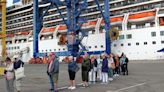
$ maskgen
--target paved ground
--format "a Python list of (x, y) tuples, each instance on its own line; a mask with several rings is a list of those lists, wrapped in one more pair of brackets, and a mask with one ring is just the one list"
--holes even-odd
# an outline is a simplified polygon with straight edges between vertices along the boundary
[[(102, 84), (98, 83), (90, 85), (90, 87), (88, 88), (83, 88), (80, 86), (76, 87), (78, 88), (72, 91), (67, 89), (66, 87), (68, 86), (69, 82), (67, 70), (67, 64), (61, 64), (60, 67), (59, 84), (59, 88), (62, 88), (58, 91), (61, 92), (164, 92), (164, 71), (163, 73), (164, 67), (164, 62), (160, 61), (135, 61), (135, 63), (133, 62), (132, 61), (129, 65), (129, 76), (120, 76), (118, 77), (113, 81), (107, 85)], [(48, 91), (49, 87), (49, 84), (48, 79), (46, 73), (46, 65), (26, 65), (25, 67), (25, 71), (26, 77), (23, 82), (22, 88), (22, 92), (50, 92)], [(6, 92), (5, 82), (3, 78), (0, 78), (0, 92)], [(79, 71), (76, 77), (76, 81), (78, 85), (79, 84), (81, 83), (81, 75), (80, 71)]]

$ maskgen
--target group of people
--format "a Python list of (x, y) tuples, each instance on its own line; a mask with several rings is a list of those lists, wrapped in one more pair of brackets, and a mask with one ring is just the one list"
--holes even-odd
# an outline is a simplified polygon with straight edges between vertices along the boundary
[(5, 64), (6, 67), (4, 71), (4, 75), (6, 82), (6, 84), (7, 92), (15, 92), (15, 87), (16, 89), (17, 92), (21, 92), (21, 84), (23, 76), (22, 78), (16, 78), (16, 73), (14, 72), (20, 68), (20, 67), (24, 67), (24, 62), (22, 62), (22, 59), (21, 61), (18, 55), (16, 55), (12, 58), (15, 60), (11, 60), (11, 58), (7, 57), (5, 61), (6, 61)]
[[(94, 84), (99, 81), (100, 82), (102, 82), (102, 84), (108, 84), (110, 80), (111, 81), (114, 79), (112, 78), (120, 75), (128, 75), (128, 63), (129, 61), (125, 54), (123, 52), (122, 55), (120, 57), (117, 55), (111, 54), (107, 55), (106, 53), (102, 53), (100, 56), (94, 55), (90, 55), (86, 53), (87, 54), (83, 55), (83, 59), (81, 65), (81, 70), (83, 85), (81, 86), (86, 87), (87, 87), (92, 83)], [(59, 61), (55, 53), (50, 53), (49, 56), (50, 63), (48, 65), (47, 70), (47, 74), (48, 74), (51, 86), (50, 90), (55, 92), (59, 91), (57, 90), (59, 71)], [(68, 71), (70, 82), (70, 86), (67, 88), (72, 90), (75, 89), (76, 89), (75, 78), (76, 72), (78, 72), (79, 68), (79, 67), (76, 62), (76, 61), (73, 56), (69, 56), (67, 60), (68, 64)]]
[(106, 53), (103, 53), (99, 56), (101, 57), (95, 56), (97, 55), (92, 55), (90, 56), (87, 54), (84, 55), (84, 58), (81, 65), (82, 66), (81, 71), (82, 69), (82, 76), (83, 86), (86, 87), (88, 86), (88, 82), (91, 83), (95, 84), (95, 82), (100, 81), (103, 83), (101, 84), (106, 84), (110, 81), (112, 81), (114, 76), (116, 76), (114, 77), (121, 75), (119, 74), (126, 75), (124, 74), (128, 75), (128, 63), (129, 61), (125, 54), (122, 54), (120, 58), (118, 55), (111, 54), (107, 55)]
[[(102, 53), (101, 55), (90, 55), (86, 53), (86, 54), (83, 55), (83, 59), (81, 63), (81, 74), (83, 83), (82, 87), (86, 87), (90, 86), (88, 85), (93, 83), (94, 84), (99, 81), (100, 82), (103, 84), (107, 84), (111, 81), (112, 81), (114, 76), (119, 76), (120, 74), (124, 75), (128, 75), (128, 64), (129, 60), (128, 59), (124, 53), (119, 57), (118, 55), (111, 54), (107, 55), (106, 53)], [(12, 61), (8, 56), (6, 59), (6, 64), (5, 62), (6, 67), (4, 73), (5, 78), (6, 82), (7, 92), (15, 92), (15, 86), (17, 92), (21, 92), (21, 84), (22, 78), (17, 78), (16, 72), (19, 68), (24, 66), (24, 64), (19, 57), (17, 55), (13, 57), (14, 60)], [(55, 53), (54, 54), (53, 52), (49, 54), (49, 63), (47, 67), (47, 74), (49, 78), (51, 87), (49, 91), (58, 92), (58, 85), (59, 67), (59, 60)], [(70, 82), (70, 86), (67, 88), (72, 90), (75, 89), (76, 89), (75, 78), (76, 74), (79, 70), (79, 67), (77, 63), (75, 58), (72, 56), (68, 56), (68, 59), (66, 59), (68, 63), (68, 71)]]

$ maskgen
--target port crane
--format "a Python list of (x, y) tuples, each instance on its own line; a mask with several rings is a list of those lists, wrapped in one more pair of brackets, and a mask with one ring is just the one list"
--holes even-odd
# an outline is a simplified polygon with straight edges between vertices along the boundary
[[(38, 57), (38, 39), (38, 35), (43, 25), (43, 17), (47, 14), (49, 9), (53, 6), (55, 6), (63, 21), (67, 27), (67, 37), (71, 36), (75, 36), (71, 38), (73, 38), (73, 41), (68, 41), (67, 45), (68, 51), (72, 56), (77, 57), (80, 53), (78, 52), (83, 51), (85, 51), (85, 46), (81, 43), (82, 39), (86, 36), (82, 29), (81, 29), (80, 25), (84, 24), (82, 23), (84, 22), (80, 21), (80, 16), (83, 10), (86, 10), (88, 5), (86, 4), (88, 4), (87, 0), (42, 0), (41, 2), (46, 4), (49, 3), (49, 5), (47, 6), (45, 11), (43, 13), (43, 10), (39, 8), (39, 4), (38, 0), (33, 0), (33, 20), (34, 25), (33, 28), (33, 48), (33, 58)], [(94, 0), (94, 1), (102, 15), (103, 18), (105, 22), (106, 38), (103, 40), (106, 40), (106, 48), (105, 52), (108, 54), (109, 54), (111, 50), (110, 49), (110, 42), (109, 31), (110, 27), (109, 14), (110, 16), (109, 7), (109, 0), (103, 0), (104, 2), (104, 11), (102, 8), (99, 3), (99, 0)], [(61, 6), (65, 6), (67, 11), (67, 21), (66, 19), (63, 15), (61, 10), (58, 8)], [(79, 47), (83, 48), (82, 49), (81, 51)], [(82, 34), (82, 36), (78, 35), (81, 34)], [(68, 43), (71, 42), (73, 43)]]
[(1, 41), (2, 46), (2, 50), (1, 55), (2, 53), (2, 59), (4, 60), (6, 56), (7, 52), (6, 54), (6, 0), (0, 0), (0, 10), (2, 17), (2, 24), (1, 35), (2, 43)]

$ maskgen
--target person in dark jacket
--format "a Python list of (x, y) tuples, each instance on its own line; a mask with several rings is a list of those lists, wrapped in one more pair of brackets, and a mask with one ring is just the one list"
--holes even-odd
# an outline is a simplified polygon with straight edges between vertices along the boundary
[(108, 69), (109, 71), (108, 64), (107, 56), (104, 52), (102, 55), (103, 62), (102, 60), (102, 83), (106, 83), (104, 84), (108, 83)]
[(129, 60), (125, 54), (125, 72), (127, 76), (128, 74), (128, 64)]
[[(14, 70), (15, 70), (21, 67), (24, 67), (24, 62), (21, 60), (20, 60), (18, 55), (15, 55), (14, 58)], [(15, 79), (16, 87), (17, 92), (21, 92), (21, 86), (22, 78), (18, 78), (20, 79)]]
[(82, 77), (83, 85), (84, 87), (88, 87), (88, 77), (90, 76), (88, 76), (90, 68), (90, 60), (88, 54), (85, 54), (83, 58), (84, 58), (81, 65), (83, 66), (81, 66), (82, 70)]
[[(48, 69), (47, 70), (50, 77), (51, 86), (55, 86), (50, 89), (55, 91), (53, 92), (57, 92), (58, 81), (59, 71), (59, 63), (58, 59), (55, 54), (55, 52), (54, 54), (53, 52), (49, 54), (50, 59), (49, 57), (50, 62), (48, 66)], [(53, 84), (52, 85), (52, 83), (53, 83)]]

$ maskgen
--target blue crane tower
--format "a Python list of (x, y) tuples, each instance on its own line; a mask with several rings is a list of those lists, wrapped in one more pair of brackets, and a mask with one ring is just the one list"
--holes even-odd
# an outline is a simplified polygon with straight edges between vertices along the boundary
[[(49, 3), (48, 7), (47, 5), (46, 7), (46, 11), (45, 9), (44, 13), (42, 8), (39, 8), (39, 4), (38, 0), (34, 0), (33, 7), (33, 21), (34, 25), (33, 30), (34, 28), (33, 35), (33, 39), (34, 37), (33, 44), (33, 57), (35, 58), (37, 57), (39, 52), (38, 51), (38, 35), (40, 31), (43, 26), (43, 18), (48, 12), (48, 11), (50, 8), (55, 6), (57, 10), (60, 15), (60, 16), (67, 27), (67, 37), (71, 36), (73, 37), (72, 41), (67, 41), (67, 45), (69, 53), (73, 56), (75, 57), (79, 56), (81, 51), (86, 51), (85, 46), (83, 46), (81, 42), (84, 37), (86, 36), (85, 32), (81, 29), (81, 25), (83, 24), (83, 21), (81, 21), (80, 16), (82, 12), (83, 11), (87, 9), (87, 0), (42, 0), (42, 3)], [(99, 0), (94, 0), (99, 10), (100, 11), (105, 22), (106, 37), (107, 38), (103, 40), (106, 40), (106, 48), (105, 52), (108, 54), (109, 54), (111, 50), (110, 49), (110, 39), (109, 35), (110, 23), (109, 18), (110, 20), (109, 4), (109, 0), (104, 0), (104, 11), (102, 8), (99, 3)], [(58, 8), (61, 6), (66, 6), (67, 12), (67, 19), (63, 16), (62, 11)], [(81, 48), (83, 50), (80, 50), (80, 46)]]

